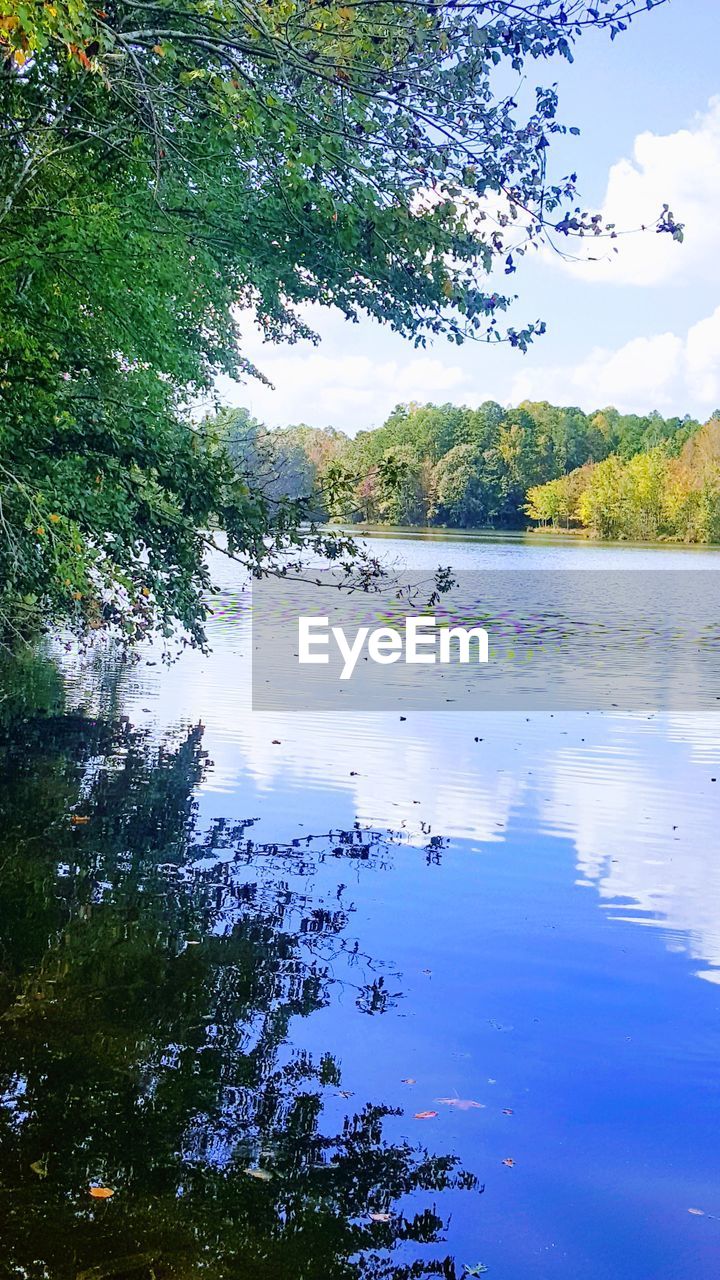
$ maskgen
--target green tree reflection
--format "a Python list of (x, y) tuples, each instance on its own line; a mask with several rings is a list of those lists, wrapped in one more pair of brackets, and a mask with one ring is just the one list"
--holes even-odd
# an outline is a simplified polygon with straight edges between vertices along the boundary
[[(393, 1110), (368, 1100), (331, 1135), (321, 1124), (324, 1094), (341, 1086), (340, 1065), (331, 1050), (317, 1058), (293, 1048), (290, 1022), (333, 1001), (340, 966), (361, 1010), (380, 1014), (399, 994), (390, 970), (362, 953), (350, 934), (351, 914), (341, 886), (332, 900), (318, 898), (311, 873), (319, 860), (378, 861), (388, 852), (379, 834), (356, 829), (292, 841), (289, 846), (254, 843), (252, 822), (199, 829), (194, 793), (207, 765), (199, 726), (173, 745), (158, 746), (127, 724), (59, 713), (57, 687), (39, 680), (45, 715), (31, 715), (27, 695), (0, 722), (0, 1066), (0, 1239), (6, 1274), (38, 1279), (128, 1277), (138, 1280), (251, 1277), (255, 1280), (391, 1280), (457, 1275), (452, 1259), (440, 1257), (444, 1226), (438, 1193), (453, 1186), (478, 1191), (476, 1180), (455, 1161), (385, 1137), (382, 1124)], [(104, 1202), (88, 1196), (91, 1184), (114, 1189)]]

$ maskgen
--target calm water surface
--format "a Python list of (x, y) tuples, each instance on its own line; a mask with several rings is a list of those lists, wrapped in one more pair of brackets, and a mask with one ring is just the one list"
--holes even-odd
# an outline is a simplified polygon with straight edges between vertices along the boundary
[[(40, 1280), (255, 1278), (262, 1280), (404, 1280), (488, 1273), (489, 1280), (715, 1280), (720, 1270), (720, 716), (420, 713), (283, 715), (250, 712), (248, 600), (230, 566), (221, 567), (209, 656), (189, 653), (169, 669), (148, 649), (136, 667), (62, 653), (62, 681), (48, 665), (6, 672), (0, 724), (0, 1274)], [(372, 543), (409, 566), (720, 568), (720, 552), (587, 546), (559, 541), (403, 537)]]

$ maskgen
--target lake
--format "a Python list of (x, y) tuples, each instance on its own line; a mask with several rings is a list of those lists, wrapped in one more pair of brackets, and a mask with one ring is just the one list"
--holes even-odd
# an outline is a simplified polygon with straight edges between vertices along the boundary
[[(249, 601), (234, 565), (219, 564), (208, 655), (189, 651), (170, 667), (149, 647), (134, 665), (56, 645), (55, 661), (5, 665), (5, 701), (0, 704), (0, 1170), (2, 1275), (36, 1279), (422, 1280), (486, 1274), (490, 1280), (716, 1280), (720, 1266), (720, 780), (720, 713), (544, 712), (252, 712), (250, 702)], [(411, 568), (720, 568), (720, 551), (604, 546), (567, 538), (422, 535), (374, 536), (372, 548)]]

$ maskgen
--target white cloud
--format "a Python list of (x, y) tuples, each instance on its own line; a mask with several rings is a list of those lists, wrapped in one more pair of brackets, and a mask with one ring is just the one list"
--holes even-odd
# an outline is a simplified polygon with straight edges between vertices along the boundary
[(410, 350), (404, 359), (400, 352), (389, 359), (376, 358), (370, 346), (370, 354), (341, 354), (345, 346), (340, 336), (331, 334), (321, 348), (305, 342), (289, 348), (264, 345), (251, 334), (243, 350), (271, 380), (274, 390), (253, 380), (241, 385), (222, 378), (217, 386), (225, 403), (245, 405), (257, 416), (272, 425), (304, 421), (316, 426), (333, 425), (350, 433), (382, 423), (395, 404), (415, 400), (477, 405), (489, 396), (514, 405), (524, 399), (540, 399), (562, 404), (573, 403), (588, 411), (611, 403), (623, 412), (646, 412), (653, 407), (670, 414), (691, 410), (700, 417), (709, 415), (720, 402), (720, 307), (679, 335), (669, 330), (633, 339), (617, 347), (595, 346), (582, 358), (564, 363), (510, 365), (500, 367), (491, 387), (479, 384), (473, 364), (448, 363), (440, 357)]
[(651, 407), (672, 412), (680, 405), (691, 403), (700, 412), (711, 413), (720, 397), (720, 310), (719, 306), (710, 316), (696, 323), (681, 337), (670, 332), (634, 339), (616, 349), (597, 347), (583, 360), (571, 364), (524, 369), (513, 378), (510, 400), (514, 403), (523, 399), (546, 399), (558, 403), (575, 403), (585, 409), (611, 404), (626, 412), (646, 411)]
[[(459, 402), (473, 395), (469, 374), (458, 365), (407, 347), (408, 356), (385, 359), (361, 353), (344, 353), (358, 331), (335, 313), (308, 307), (305, 314), (310, 325), (321, 327), (328, 335), (320, 348), (306, 341), (287, 347), (264, 344), (257, 328), (247, 321), (242, 350), (274, 385), (270, 389), (255, 381), (240, 385), (226, 378), (218, 379), (218, 389), (225, 402), (246, 405), (254, 415), (274, 426), (304, 420), (315, 426), (333, 425), (350, 433), (380, 424), (398, 402), (446, 399)], [(331, 351), (342, 348), (343, 354), (328, 354), (328, 345)], [(343, 327), (336, 335), (333, 331), (338, 323)]]
[(687, 336), (685, 356), (686, 378), (688, 385), (701, 403), (706, 404), (710, 410), (715, 407), (720, 399), (720, 306), (712, 315), (692, 326)]
[(614, 242), (596, 240), (586, 247), (588, 255), (601, 255), (602, 261), (566, 263), (569, 272), (588, 282), (611, 282), (617, 284), (656, 285), (700, 275), (702, 279), (720, 278), (720, 220), (716, 214), (720, 201), (720, 96), (711, 100), (705, 113), (697, 117), (692, 126), (661, 137), (648, 131), (636, 136), (632, 159), (624, 158), (611, 167), (602, 212), (605, 219), (628, 231), (653, 222), (667, 202), (677, 220), (686, 225), (685, 242), (681, 247), (669, 235), (652, 232), (622, 235)]

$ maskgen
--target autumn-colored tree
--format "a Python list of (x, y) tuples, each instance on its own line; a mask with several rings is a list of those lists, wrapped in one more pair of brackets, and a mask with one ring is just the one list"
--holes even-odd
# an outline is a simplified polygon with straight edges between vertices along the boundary
[[(586, 464), (567, 475), (530, 489), (525, 510), (531, 518), (543, 524), (568, 525), (572, 522), (584, 526), (595, 536), (638, 540), (669, 539), (691, 542), (714, 543), (720, 540), (720, 421), (713, 419), (686, 438), (689, 423), (677, 419), (676, 437), (625, 459), (615, 453), (597, 464)], [(658, 419), (658, 434), (664, 436), (666, 422)], [(678, 454), (678, 436), (686, 441)]]

